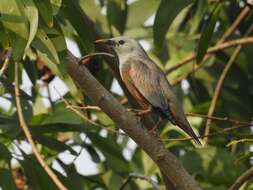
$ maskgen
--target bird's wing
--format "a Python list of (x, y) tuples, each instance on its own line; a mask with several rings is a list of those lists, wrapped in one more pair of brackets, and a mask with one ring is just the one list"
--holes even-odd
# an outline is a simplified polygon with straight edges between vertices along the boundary
[(199, 144), (201, 144), (187, 120), (182, 107), (165, 76), (156, 66), (151, 60), (137, 59), (129, 59), (129, 63), (125, 64), (129, 66), (128, 73), (128, 81), (134, 85), (135, 87), (150, 104), (155, 107), (160, 109), (168, 118), (172, 123), (178, 125), (182, 129), (189, 135), (194, 138), (195, 141)]
[(128, 71), (129, 82), (131, 82), (135, 87), (149, 103), (153, 106), (157, 108), (164, 109), (166, 110), (168, 107), (168, 103), (166, 97), (163, 92), (161, 87), (160, 86), (160, 74), (157, 69), (158, 68), (151, 68), (150, 65), (153, 64), (150, 60), (145, 59), (131, 59), (128, 61), (130, 62), (125, 65), (130, 65), (130, 69)]

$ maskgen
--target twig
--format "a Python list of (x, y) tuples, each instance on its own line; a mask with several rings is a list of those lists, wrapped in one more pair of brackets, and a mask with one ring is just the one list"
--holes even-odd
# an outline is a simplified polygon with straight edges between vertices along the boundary
[(119, 189), (120, 190), (124, 190), (126, 186), (132, 179), (133, 178), (135, 178), (147, 181), (149, 183), (152, 185), (153, 190), (157, 190), (161, 189), (159, 187), (154, 180), (151, 179), (153, 178), (144, 175), (136, 174), (132, 173), (134, 174), (129, 174), (128, 176), (123, 182)]
[(11, 58), (12, 53), (12, 49), (10, 48), (7, 53), (6, 56), (5, 60), (2, 67), (1, 66), (0, 73), (0, 78), (1, 78), (7, 68)]
[[(215, 109), (219, 96), (220, 95), (223, 84), (229, 70), (239, 54), (242, 47), (242, 45), (238, 45), (236, 49), (234, 51), (228, 62), (223, 70), (222, 74), (221, 74), (216, 86), (213, 97), (211, 103), (208, 113), (208, 117), (212, 117), (213, 113), (214, 113)], [(212, 120), (208, 119), (207, 120), (205, 127), (204, 135), (208, 135), (208, 134), (210, 130), (210, 125)], [(245, 36), (248, 36), (251, 32), (253, 29), (253, 25), (251, 25), (247, 31), (246, 30)], [(208, 141), (208, 136), (203, 139), (204, 144), (206, 144)]]
[(95, 52), (97, 53), (92, 53), (84, 56), (79, 59), (78, 62), (80, 65), (82, 61), (82, 60), (92, 57), (99, 56), (104, 55), (102, 56), (107, 56), (113, 58), (114, 58), (116, 57), (112, 54), (104, 52)]
[(188, 113), (185, 115), (195, 117), (200, 117), (202, 118), (214, 120), (226, 122), (230, 122), (236, 124), (248, 125), (252, 125), (252, 123), (250, 122), (246, 122), (233, 119), (227, 118), (229, 117), (224, 117), (210, 116), (201, 114), (193, 113)]
[(77, 115), (80, 117), (85, 121), (86, 121), (91, 124), (97, 127), (99, 127), (108, 131), (111, 132), (115, 133), (119, 135), (127, 136), (127, 134), (119, 132), (115, 130), (109, 128), (103, 125), (101, 125), (88, 118), (81, 112), (73, 107), (74, 106), (70, 104), (65, 98), (61, 96), (58, 90), (54, 87), (56, 91), (66, 106), (66, 108), (70, 109), (72, 111)]
[[(241, 128), (247, 127), (251, 127), (252, 125), (253, 124), (247, 125), (242, 124), (240, 125), (231, 127), (223, 129), (223, 130), (216, 132), (209, 133), (208, 135), (202, 135), (196, 136), (199, 138), (211, 137), (221, 134), (226, 134), (228, 132)], [(166, 139), (162, 139), (163, 142), (174, 141), (188, 141), (194, 139), (191, 137), (185, 137), (183, 138), (174, 138)]]
[[(217, 45), (219, 45), (223, 43), (228, 37), (229, 36), (234, 32), (237, 27), (241, 22), (248, 14), (250, 12), (251, 8), (249, 5), (246, 5), (232, 24), (217, 43)], [(189, 63), (195, 59), (196, 57), (196, 55), (192, 55), (190, 56), (179, 63), (173, 67), (169, 69), (166, 73), (167, 74), (168, 74), (173, 71)], [(208, 56), (205, 56), (202, 62), (204, 62), (209, 58), (210, 54), (206, 55)]]
[[(72, 107), (78, 109), (90, 110), (101, 111), (101, 109), (97, 106), (89, 106), (91, 105), (85, 106), (81, 106), (69, 105)], [(68, 106), (67, 107), (68, 109)]]
[(45, 171), (49, 176), (55, 184), (60, 190), (67, 190), (67, 189), (59, 179), (56, 175), (46, 163), (42, 157), (39, 153), (34, 142), (32, 138), (32, 136), (29, 130), (25, 120), (24, 117), (21, 104), (19, 86), (19, 81), (18, 66), (18, 62), (15, 62), (15, 91), (16, 105), (20, 126), (22, 129), (26, 137), (32, 148), (32, 150), (37, 160)]
[[(205, 56), (212, 54), (225, 49), (228, 48), (238, 45), (242, 45), (249, 44), (253, 43), (253, 37), (244, 37), (239, 39), (233, 40), (219, 44), (218, 44), (215, 46), (208, 48), (208, 49)], [(174, 71), (190, 62), (196, 59), (196, 54), (194, 54), (190, 56), (189, 57), (182, 61), (178, 64), (170, 68), (166, 71), (166, 74), (168, 74)]]
[(247, 181), (253, 177), (253, 166), (246, 171), (240, 176), (239, 176), (229, 189), (230, 190), (236, 190), (240, 189), (241, 186)]

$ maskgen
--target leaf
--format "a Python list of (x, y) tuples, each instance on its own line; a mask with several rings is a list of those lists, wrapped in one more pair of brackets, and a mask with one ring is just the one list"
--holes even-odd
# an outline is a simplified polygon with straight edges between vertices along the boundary
[(54, 16), (58, 14), (60, 7), (61, 9), (62, 0), (50, 0), (50, 1), (52, 5), (53, 14)]
[[(129, 5), (128, 12), (127, 24), (127, 28), (132, 28), (137, 27), (144, 24), (144, 23), (154, 12), (157, 8), (159, 4), (159, 1), (155, 0), (149, 0), (148, 4), (146, 0), (139, 0)], [(143, 11), (144, 10), (146, 11)], [(139, 16), (136, 16), (137, 15)]]
[(39, 13), (41, 16), (41, 17), (47, 25), (48, 27), (52, 27), (53, 25), (53, 12), (50, 0), (42, 0), (44, 1), (38, 0), (34, 0), (35, 3), (38, 8), (39, 12)]
[(27, 42), (29, 34), (29, 29), (28, 21), (24, 13), (24, 5), (22, 1), (16, 0), (1, 0), (0, 7), (0, 11), (1, 15), (0, 20), (2, 22), (5, 29), (9, 35), (11, 46), (13, 49), (13, 59), (15, 60), (19, 60), (22, 58)]
[(160, 50), (164, 43), (166, 34), (171, 24), (175, 18), (180, 12), (183, 9), (195, 1), (193, 0), (177, 0), (176, 4), (175, 1), (171, 0), (162, 0), (156, 13), (153, 30), (154, 43), (157, 50)]
[(121, 34), (124, 32), (126, 23), (127, 13), (127, 5), (126, 0), (116, 0), (118, 1), (113, 0), (109, 0), (107, 6), (107, 16), (109, 24), (109, 25), (113, 25), (120, 33)]
[(30, 46), (31, 43), (35, 36), (37, 31), (39, 18), (38, 14), (38, 10), (33, 1), (31, 0), (24, 0), (25, 8), (25, 13), (28, 19), (29, 23), (29, 37), (26, 46), (25, 50), (27, 50)]
[(201, 35), (198, 46), (197, 55), (196, 57), (197, 63), (198, 64), (202, 61), (205, 55), (210, 42), (212, 37), (217, 20), (219, 16), (221, 6), (218, 5), (220, 4), (219, 2), (212, 12), (209, 18), (207, 25)]
[[(77, 1), (75, 0), (72, 1), (68, 0), (63, 0), (62, 11), (65, 16), (69, 21), (73, 27), (74, 27), (80, 38), (82, 46), (86, 53), (92, 52), (94, 50), (95, 32), (93, 29), (93, 25), (91, 25), (90, 19), (89, 21), (86, 15), (85, 16)], [(82, 24), (79, 23), (81, 22)]]
[(41, 29), (40, 28), (37, 32), (35, 39), (33, 40), (32, 45), (37, 51), (39, 56), (45, 63), (50, 69), (54, 74), (60, 75), (59, 69), (57, 68), (56, 64), (59, 64), (59, 58), (56, 50), (54, 46), (54, 45), (45, 32)]
[(17, 190), (17, 188), (14, 181), (11, 171), (11, 170), (3, 168), (0, 168), (0, 189), (5, 190)]
[(115, 139), (110, 136), (112, 138), (107, 137), (107, 138), (102, 137), (96, 134), (90, 133), (89, 132), (88, 136), (91, 140), (93, 144), (94, 145), (103, 153), (106, 158), (106, 162), (109, 166), (111, 168), (116, 171), (121, 172), (127, 172), (129, 171), (129, 167), (128, 163), (122, 155), (121, 149), (119, 145), (117, 143), (116, 145)]
[(69, 146), (51, 137), (43, 135), (40, 135), (35, 133), (35, 139), (41, 144), (58, 152), (58, 153), (63, 152), (66, 150), (70, 151), (71, 154), (76, 155), (77, 155), (76, 151), (75, 151)]
[(182, 163), (189, 172), (202, 176), (204, 181), (213, 184), (220, 185), (224, 185), (228, 186), (233, 183), (236, 178), (246, 169), (243, 163), (235, 165), (235, 157), (229, 152), (226, 149), (217, 147), (207, 146), (209, 147), (194, 150), (187, 152), (181, 159)]
[(0, 143), (0, 161), (3, 160), (7, 163), (9, 163), (9, 165), (12, 158), (11, 154), (8, 149), (4, 144)]
[(0, 190), (1, 188), (4, 190), (15, 190), (17, 189), (14, 182), (11, 171), (11, 162), (12, 156), (8, 149), (4, 144), (0, 143)]
[(226, 145), (228, 147), (235, 145), (237, 145), (239, 143), (246, 143), (244, 142), (252, 143), (253, 141), (253, 139), (245, 138), (244, 139), (234, 140), (233, 140)]
[(25, 175), (27, 177), (29, 185), (30, 185), (32, 189), (41, 190), (46, 190), (44, 189), (51, 190), (56, 190), (58, 189), (56, 186), (49, 177), (45, 171), (41, 166), (36, 160), (33, 156), (30, 156), (23, 154), (24, 158), (24, 160), (19, 160), (19, 161), (21, 165), (24, 169)]
[(63, 123), (66, 124), (83, 124), (83, 120), (80, 117), (70, 110), (66, 108), (65, 104), (61, 103), (57, 104), (56, 104), (54, 108), (55, 108), (53, 113), (46, 115), (41, 123), (42, 125), (49, 124)]
[(88, 144), (85, 144), (84, 147), (90, 155), (93, 162), (98, 163), (100, 162), (100, 158), (95, 148), (92, 146)]

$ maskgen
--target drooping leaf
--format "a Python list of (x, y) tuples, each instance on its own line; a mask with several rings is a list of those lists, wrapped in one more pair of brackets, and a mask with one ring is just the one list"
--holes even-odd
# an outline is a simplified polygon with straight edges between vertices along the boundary
[(40, 16), (41, 16), (44, 21), (47, 25), (48, 27), (52, 27), (53, 25), (53, 13), (52, 6), (50, 0), (42, 0), (44, 1), (38, 0), (34, 0), (35, 3), (38, 8)]
[[(159, 1), (155, 0), (149, 0), (148, 4), (146, 0), (138, 0), (129, 5), (128, 11), (127, 26), (129, 28), (134, 28), (140, 26), (142, 26), (147, 19), (152, 15), (158, 6), (159, 5)], [(139, 16), (136, 16), (137, 15)]]
[(3, 190), (17, 190), (17, 188), (14, 181), (11, 171), (11, 170), (3, 168), (0, 168), (0, 188)]
[(105, 155), (106, 159), (106, 161), (111, 168), (116, 171), (125, 172), (129, 171), (129, 166), (127, 162), (122, 155), (121, 150), (119, 145), (117, 145), (115, 141), (114, 142), (112, 138), (105, 138), (95, 134), (91, 133), (89, 133), (88, 136), (91, 140), (94, 145)]
[(29, 37), (29, 26), (27, 18), (24, 12), (24, 5), (22, 1), (16, 0), (2, 0), (0, 4), (0, 11), (1, 15), (0, 20), (3, 24), (3, 25), (9, 36), (10, 40), (11, 46), (13, 49), (13, 59), (15, 60), (19, 60), (23, 57), (24, 51), (26, 47), (27, 41)]
[(56, 190), (58, 189), (51, 179), (45, 171), (36, 160), (33, 156), (29, 156), (24, 154), (23, 153), (24, 159), (19, 161), (21, 165), (24, 170), (25, 176), (27, 177), (27, 181), (29, 185), (32, 189), (41, 190), (46, 190), (44, 189), (51, 190)]
[(70, 151), (71, 154), (76, 155), (78, 154), (69, 146), (64, 143), (57, 140), (51, 137), (43, 135), (35, 134), (35, 139), (41, 144), (58, 152), (58, 153), (63, 152), (66, 150)]
[(162, 0), (156, 13), (153, 29), (153, 33), (154, 43), (156, 47), (158, 50), (161, 49), (162, 46), (165, 40), (165, 37), (168, 30), (171, 24), (175, 18), (180, 12), (183, 9), (195, 1), (193, 0), (178, 0), (175, 4), (175, 1), (171, 0)]
[[(73, 26), (80, 37), (81, 42), (84, 49), (86, 53), (90, 52), (94, 50), (94, 42), (96, 38), (96, 35), (93, 29), (92, 31), (92, 27), (93, 28), (92, 24), (85, 14), (84, 14), (77, 1), (75, 0), (63, 0), (63, 10), (62, 8), (63, 13), (70, 22), (72, 26)], [(82, 22), (82, 24), (79, 23)]]
[(115, 27), (120, 33), (121, 34), (124, 32), (126, 23), (127, 13), (128, 7), (126, 1), (127, 0), (116, 0), (118, 1), (113, 0), (109, 0), (108, 2), (107, 9), (107, 16), (109, 24)]
[(37, 8), (32, 0), (24, 0), (25, 9), (25, 13), (28, 19), (29, 23), (29, 35), (28, 42), (27, 42), (25, 50), (27, 50), (30, 46), (30, 45), (36, 34), (38, 26), (39, 17), (38, 13), (38, 9)]
[(211, 40), (214, 30), (219, 14), (220, 8), (219, 4), (217, 4), (217, 5), (212, 12), (209, 18), (207, 25), (201, 35), (198, 46), (197, 54), (196, 58), (197, 62), (197, 64), (201, 62), (203, 59), (205, 55), (208, 48), (208, 46)]

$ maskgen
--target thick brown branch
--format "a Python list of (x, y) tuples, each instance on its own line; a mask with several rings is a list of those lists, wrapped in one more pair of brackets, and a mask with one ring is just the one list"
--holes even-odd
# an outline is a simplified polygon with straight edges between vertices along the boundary
[(236, 190), (240, 189), (241, 186), (247, 181), (253, 177), (253, 165), (251, 168), (246, 171), (240, 176), (238, 178), (234, 183), (229, 189), (230, 190)]
[(22, 109), (20, 97), (19, 84), (18, 64), (19, 63), (15, 62), (15, 91), (16, 105), (20, 126), (22, 129), (28, 142), (29, 142), (32, 148), (32, 150), (37, 160), (45, 171), (56, 185), (60, 190), (67, 190), (67, 189), (58, 178), (55, 174), (46, 163), (43, 159), (41, 155), (40, 155), (32, 138), (32, 136), (25, 121)]
[(200, 189), (196, 183), (173, 154), (168, 151), (158, 137), (149, 134), (138, 118), (136, 117), (134, 113), (128, 111), (106, 90), (89, 72), (86, 68), (77, 64), (77, 59), (69, 52), (69, 60), (68, 71), (73, 79), (79, 86), (84, 93), (92, 100), (94, 104), (99, 106), (116, 124), (119, 127), (131, 137), (152, 159), (156, 163), (160, 169), (170, 180), (174, 184), (175, 189), (184, 190), (196, 190)]

